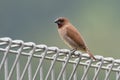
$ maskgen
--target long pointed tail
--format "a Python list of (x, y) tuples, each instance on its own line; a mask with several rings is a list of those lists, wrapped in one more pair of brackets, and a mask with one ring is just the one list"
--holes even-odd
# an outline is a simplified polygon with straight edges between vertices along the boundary
[(88, 48), (87, 52), (91, 58), (93, 58), (95, 61), (96, 59), (90, 51)]

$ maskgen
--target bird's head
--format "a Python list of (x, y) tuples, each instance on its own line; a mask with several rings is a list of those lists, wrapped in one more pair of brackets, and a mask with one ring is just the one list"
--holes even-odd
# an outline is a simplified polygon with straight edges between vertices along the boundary
[(67, 18), (63, 17), (60, 17), (58, 18), (53, 22), (57, 23), (57, 24), (59, 28), (67, 24), (69, 21)]

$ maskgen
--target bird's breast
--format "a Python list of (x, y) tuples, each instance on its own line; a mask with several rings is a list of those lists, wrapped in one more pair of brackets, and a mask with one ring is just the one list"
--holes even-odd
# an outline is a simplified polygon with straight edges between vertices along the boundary
[(62, 29), (58, 29), (59, 34), (62, 39), (63, 41), (64, 39), (64, 41), (68, 46), (72, 48), (76, 48), (79, 47), (78, 43), (77, 45), (75, 41), (74, 43), (74, 40), (70, 38), (67, 34), (67, 29), (65, 28), (60, 28)]

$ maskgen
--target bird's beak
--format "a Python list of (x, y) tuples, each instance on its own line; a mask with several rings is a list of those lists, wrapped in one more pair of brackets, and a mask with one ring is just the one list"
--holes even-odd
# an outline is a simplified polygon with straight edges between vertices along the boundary
[(58, 23), (58, 20), (55, 20), (54, 23)]
[(58, 25), (62, 23), (58, 20), (55, 20), (54, 23), (58, 24)]

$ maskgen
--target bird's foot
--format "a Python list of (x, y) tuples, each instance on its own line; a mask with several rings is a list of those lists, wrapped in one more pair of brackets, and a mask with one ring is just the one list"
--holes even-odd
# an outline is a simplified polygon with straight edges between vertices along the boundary
[(69, 51), (71, 51), (75, 52), (77, 49), (78, 48), (74, 48)]
[(74, 49), (70, 50), (72, 53), (73, 56), (74, 54), (74, 52), (78, 49), (76, 48), (72, 48)]

